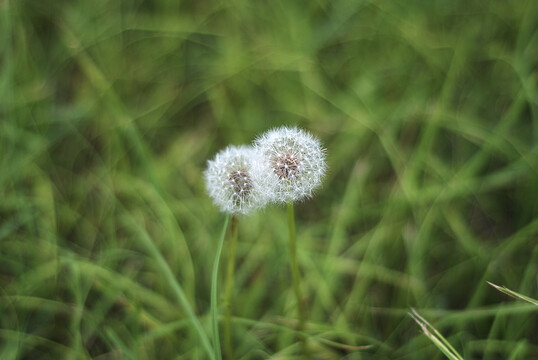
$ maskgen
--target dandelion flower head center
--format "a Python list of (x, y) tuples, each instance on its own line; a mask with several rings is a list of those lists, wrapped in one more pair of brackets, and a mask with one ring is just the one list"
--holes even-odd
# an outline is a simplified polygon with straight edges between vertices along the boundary
[(251, 179), (246, 169), (239, 169), (231, 172), (228, 179), (230, 183), (230, 185), (233, 190), (238, 196), (242, 198), (246, 197), (252, 188), (253, 187)]
[(275, 173), (280, 180), (290, 179), (295, 177), (299, 174), (300, 170), (300, 159), (295, 155), (289, 152), (280, 153), (272, 159), (272, 166)]

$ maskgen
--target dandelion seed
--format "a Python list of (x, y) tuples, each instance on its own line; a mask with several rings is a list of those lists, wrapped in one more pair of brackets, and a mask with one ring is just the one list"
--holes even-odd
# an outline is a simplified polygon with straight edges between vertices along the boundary
[(206, 183), (206, 187), (215, 204), (220, 207), (223, 211), (235, 214), (246, 214), (254, 210), (261, 208), (266, 205), (269, 199), (270, 193), (269, 178), (265, 175), (269, 171), (258, 153), (250, 147), (244, 146), (230, 146), (217, 154), (214, 160), (208, 161), (208, 166), (204, 174)]
[(311, 197), (314, 190), (320, 186), (326, 170), (326, 149), (322, 147), (318, 139), (303, 130), (296, 128), (281, 127), (268, 131), (255, 140), (254, 146), (272, 170), (274, 196), (272, 201), (279, 202), (292, 202)]

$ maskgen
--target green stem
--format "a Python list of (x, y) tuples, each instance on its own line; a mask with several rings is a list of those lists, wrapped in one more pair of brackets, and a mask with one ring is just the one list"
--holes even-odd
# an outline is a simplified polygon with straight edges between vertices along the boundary
[(231, 330), (232, 306), (232, 297), (234, 281), (234, 274), (236, 254), (237, 232), (237, 217), (233, 216), (232, 218), (229, 251), (226, 279), (225, 300), (225, 325), (224, 330), (226, 359), (234, 359), (233, 352)]
[(218, 245), (217, 251), (213, 265), (212, 279), (211, 286), (211, 314), (213, 337), (214, 354), (212, 354), (214, 359), (218, 360), (222, 359), (221, 352), (219, 336), (218, 321), (218, 310), (217, 295), (218, 273), (220, 258), (228, 224), (231, 215), (227, 215), (225, 221), (221, 234)]
[(304, 328), (306, 320), (306, 314), (304, 306), (302, 299), (300, 284), (300, 279), (298, 263), (297, 257), (296, 234), (295, 228), (294, 209), (293, 203), (289, 202), (287, 205), (287, 211), (289, 234), (289, 240), (290, 262), (292, 277), (293, 286), (296, 300), (299, 319), (297, 330), (301, 332)]

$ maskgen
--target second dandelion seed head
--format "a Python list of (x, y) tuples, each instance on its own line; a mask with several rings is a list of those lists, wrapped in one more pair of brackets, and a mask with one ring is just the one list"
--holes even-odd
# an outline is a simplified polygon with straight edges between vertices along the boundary
[(254, 147), (270, 167), (272, 173), (267, 175), (273, 179), (273, 202), (292, 202), (304, 199), (312, 196), (314, 190), (320, 186), (326, 169), (325, 152), (318, 140), (305, 131), (297, 128), (280, 127), (266, 132), (255, 140)]

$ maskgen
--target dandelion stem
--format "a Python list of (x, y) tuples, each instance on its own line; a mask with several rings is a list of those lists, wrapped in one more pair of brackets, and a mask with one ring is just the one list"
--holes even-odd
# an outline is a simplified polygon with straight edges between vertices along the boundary
[(225, 299), (225, 316), (224, 337), (225, 353), (227, 359), (234, 359), (231, 332), (232, 302), (232, 296), (234, 280), (235, 258), (237, 238), (237, 216), (232, 216), (231, 229), (228, 258), (226, 278)]
[[(306, 314), (302, 297), (300, 285), (300, 277), (297, 256), (296, 235), (294, 213), (294, 207), (292, 202), (287, 202), (287, 211), (289, 234), (290, 265), (291, 267), (292, 279), (299, 320), (297, 327), (297, 331), (302, 331), (304, 328), (306, 320)], [(305, 341), (304, 337), (301, 337), (303, 344)]]

